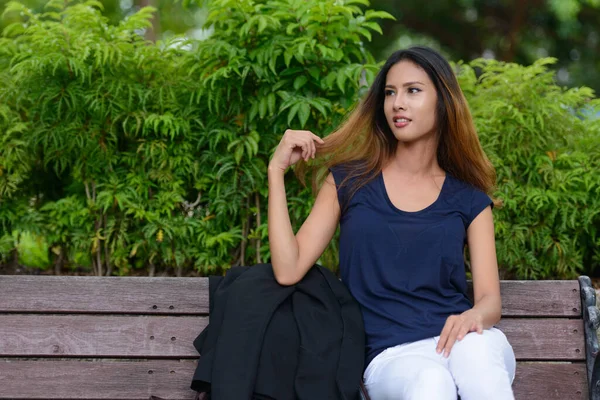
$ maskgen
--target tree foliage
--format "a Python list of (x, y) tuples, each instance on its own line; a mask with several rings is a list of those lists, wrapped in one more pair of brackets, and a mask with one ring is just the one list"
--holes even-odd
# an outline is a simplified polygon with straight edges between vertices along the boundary
[[(266, 164), (286, 128), (306, 128), (324, 136), (338, 125), (360, 97), (379, 67), (364, 46), (389, 14), (366, 9), (367, 0), (214, 0), (209, 3), (207, 26), (215, 30), (211, 37), (203, 41), (177, 37), (151, 44), (143, 36), (154, 10), (145, 8), (114, 25), (109, 22), (97, 1), (50, 0), (42, 12), (34, 12), (21, 3), (10, 2), (4, 14), (21, 18), (7, 27), (0, 41), (0, 256), (3, 262), (16, 262), (24, 243), (40, 243), (57, 271), (79, 267), (100, 275), (217, 273), (235, 264), (250, 264), (269, 260), (266, 224)], [(563, 89), (556, 85), (548, 67), (553, 61), (545, 58), (529, 66), (479, 60), (457, 66), (460, 82), (468, 98), (484, 147), (499, 172), (497, 197), (505, 204), (495, 212), (499, 263), (508, 275), (530, 278), (571, 277), (599, 265), (600, 190), (599, 165), (600, 122), (583, 114), (599, 108), (590, 88)], [(293, 226), (298, 229), (313, 205), (312, 193), (290, 173), (286, 183)], [(338, 264), (335, 239), (320, 260), (334, 270)]]
[(590, 118), (588, 114), (600, 110), (600, 102), (588, 87), (565, 89), (556, 85), (548, 66), (555, 63), (556, 59), (540, 59), (529, 67), (492, 61), (476, 60), (467, 65), (460, 65), (460, 83), (468, 98), (481, 141), (498, 174), (498, 189), (496, 195), (504, 205), (495, 211), (498, 258), (505, 270), (519, 277), (528, 279), (571, 278), (583, 272), (590, 273), (600, 260), (600, 178), (596, 172), (600, 167), (600, 120)]
[[(144, 267), (153, 274), (156, 268), (175, 267), (177, 275), (192, 268), (207, 273), (237, 264), (248, 264), (267, 259), (265, 166), (284, 129), (291, 126), (312, 128), (323, 133), (335, 126), (357, 98), (361, 79), (370, 80), (376, 70), (372, 57), (363, 49), (363, 41), (379, 30), (376, 20), (388, 14), (363, 9), (364, 0), (328, 1), (253, 1), (223, 0), (211, 2), (207, 24), (216, 30), (208, 40), (198, 41), (179, 37), (155, 44), (146, 42), (139, 33), (149, 26), (153, 9), (145, 8), (112, 26), (100, 12), (101, 4), (92, 0), (83, 2), (54, 0), (47, 4), (43, 13), (35, 13), (19, 2), (9, 3), (4, 14), (21, 15), (22, 19), (8, 26), (0, 43), (2, 161), (0, 165), (0, 210), (2, 254), (5, 260), (16, 255), (14, 232), (33, 232), (46, 238), (58, 270), (85, 254), (96, 274), (127, 274)], [(309, 194), (292, 179), (288, 187), (296, 224), (307, 212)]]

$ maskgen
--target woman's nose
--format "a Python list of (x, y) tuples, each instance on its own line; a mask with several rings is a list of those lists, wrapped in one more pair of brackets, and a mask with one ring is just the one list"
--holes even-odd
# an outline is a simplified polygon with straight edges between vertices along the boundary
[(403, 98), (401, 97), (403, 96), (397, 96), (394, 100), (393, 106), (394, 110), (405, 110), (405, 103)]

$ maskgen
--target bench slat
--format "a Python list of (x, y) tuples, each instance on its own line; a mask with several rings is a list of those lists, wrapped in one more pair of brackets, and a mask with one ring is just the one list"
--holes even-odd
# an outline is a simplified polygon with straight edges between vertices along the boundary
[(208, 317), (137, 316), (73, 315), (36, 315), (6, 314), (0, 316), (0, 356), (86, 356), (120, 358), (143, 357), (158, 357), (197, 358), (198, 354), (193, 345), (193, 341), (208, 323)]
[(514, 350), (517, 360), (555, 360), (570, 361), (585, 360), (585, 345), (583, 331), (583, 320), (563, 319), (512, 319), (508, 318), (501, 320), (498, 326), (506, 335)]
[(196, 315), (208, 313), (208, 278), (172, 278), (124, 277), (52, 276), (0, 276), (0, 312), (84, 313), (166, 314), (185, 314)]
[[(198, 355), (192, 344), (194, 339), (208, 323), (208, 317), (75, 315), (47, 315), (5, 314), (0, 316), (0, 356), (56, 356), (133, 357), (160, 357), (171, 356), (185, 358), (193, 358)], [(582, 320), (560, 319), (503, 319), (498, 327), (504, 331), (512, 345), (518, 360), (584, 360), (585, 356)]]
[[(191, 360), (135, 360), (122, 361), (104, 360), (95, 362), (70, 360), (36, 360), (0, 359), (0, 399), (81, 399), (148, 400), (150, 395), (158, 396), (166, 399), (193, 399), (195, 394), (189, 388), (196, 363)], [(517, 374), (513, 386), (516, 400), (537, 400), (556, 399), (583, 400), (588, 399), (585, 378), (586, 372), (584, 363), (518, 363)]]
[(586, 379), (587, 379), (585, 363), (562, 364), (540, 363), (518, 363), (513, 389), (516, 400), (545, 400), (549, 399), (566, 400), (586, 400), (589, 398)]
[[(0, 276), (0, 312), (106, 313), (149, 314), (183, 314), (196, 315), (208, 313), (208, 278), (155, 278), (131, 277)], [(501, 288), (503, 299), (503, 313), (504, 317), (519, 316), (558, 317), (581, 317), (581, 310), (578, 281), (501, 281)]]
[(501, 292), (503, 304), (502, 316), (506, 317), (525, 316), (548, 317), (582, 317), (579, 282), (575, 280), (568, 281), (501, 281)]
[(0, 399), (81, 399), (148, 400), (151, 395), (167, 399), (193, 399), (196, 393), (189, 388), (191, 383), (196, 362), (191, 360), (184, 361), (174, 360), (104, 361), (24, 360), (12, 360), (0, 359)]

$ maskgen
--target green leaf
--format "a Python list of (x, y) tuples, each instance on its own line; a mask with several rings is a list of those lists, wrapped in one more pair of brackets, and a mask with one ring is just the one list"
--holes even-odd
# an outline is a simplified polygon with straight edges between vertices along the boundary
[(298, 110), (298, 115), (300, 123), (301, 128), (305, 127), (306, 124), (310, 116), (310, 105), (307, 103), (300, 103), (300, 106)]
[(372, 36), (370, 32), (366, 29), (364, 28), (360, 28), (359, 27), (358, 32), (370, 41), (372, 40)]
[(244, 147), (242, 146), (238, 146), (235, 151), (234, 154), (234, 158), (237, 164), (239, 165), (243, 156), (244, 151)]
[(365, 18), (366, 20), (375, 19), (387, 19), (396, 20), (396, 18), (388, 12), (382, 11), (367, 10), (365, 14)]
[(323, 116), (323, 117), (327, 118), (328, 113), (327, 112), (326, 106), (327, 106), (331, 107), (329, 103), (328, 105), (326, 100), (322, 101), (319, 100), (321, 99), (314, 99), (310, 101), (310, 105), (318, 110)]
[(301, 103), (296, 103), (291, 107), (289, 113), (288, 111), (287, 124), (289, 126), (291, 126), (292, 121), (296, 115), (301, 105)]
[(250, 103), (252, 104), (251, 106), (249, 116), (249, 120), (250, 122), (254, 121), (254, 120), (259, 112), (259, 105), (257, 101), (255, 100)]
[(289, 37), (290, 36), (294, 33), (292, 32), (300, 25), (297, 23), (291, 23), (290, 25), (289, 23), (286, 29), (286, 33)]
[(308, 42), (304, 41), (300, 43), (297, 48), (297, 55), (299, 55), (301, 57), (305, 56), (304, 55), (305, 50), (307, 43)]
[(25, 32), (25, 28), (23, 23), (19, 22), (15, 22), (5, 27), (3, 33), (5, 37), (10, 38), (16, 37), (21, 35)]
[(327, 47), (320, 44), (318, 44), (317, 47), (320, 51), (323, 57), (327, 57), (332, 53), (331, 49)]
[(320, 77), (321, 73), (321, 69), (316, 66), (312, 66), (308, 68), (308, 71), (311, 76), (314, 80), (318, 80)]
[(267, 98), (264, 96), (262, 96), (259, 101), (259, 114), (261, 119), (265, 117), (267, 110)]
[(293, 86), (295, 90), (298, 90), (302, 87), (307, 83), (308, 79), (305, 75), (299, 75), (294, 81), (294, 82)]
[(345, 93), (345, 86), (344, 86), (346, 79), (347, 78), (345, 74), (340, 71), (338, 71), (336, 77), (336, 82), (338, 86), (338, 87), (342, 93)]
[(265, 18), (261, 16), (261, 17), (258, 18), (258, 33), (262, 33), (265, 29), (267, 26), (267, 22), (266, 18)]
[(284, 53), (284, 62), (287, 68), (288, 67), (289, 67), (291, 60), (294, 56), (294, 54), (293, 50), (289, 49), (287, 49)]
[(346, 5), (357, 4), (361, 4), (366, 6), (370, 6), (369, 0), (344, 0), (344, 4)]
[(367, 22), (360, 24), (364, 27), (366, 27), (381, 34), (383, 34), (381, 27), (376, 23), (372, 22)]
[(300, 67), (294, 67), (292, 68), (288, 68), (281, 72), (280, 75), (281, 76), (287, 76), (292, 75), (303, 72), (304, 70), (304, 68)]
[(267, 103), (270, 116), (275, 114), (276, 104), (276, 98), (275, 93), (272, 92), (268, 94), (267, 99)]

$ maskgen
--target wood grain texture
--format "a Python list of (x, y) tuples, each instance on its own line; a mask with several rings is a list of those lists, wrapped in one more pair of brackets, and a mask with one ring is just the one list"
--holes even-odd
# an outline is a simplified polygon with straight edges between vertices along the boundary
[[(192, 343), (208, 322), (208, 278), (185, 278), (0, 276), (0, 358), (0, 382), (0, 399), (147, 399), (152, 395), (167, 399), (193, 399), (195, 394), (189, 387), (198, 355)], [(506, 334), (519, 361), (514, 387), (516, 399), (587, 399), (584, 336), (579, 286), (578, 281), (502, 281), (501, 288), (503, 299), (503, 319), (498, 326)], [(37, 361), (18, 357), (41, 357)], [(573, 364), (555, 361), (578, 361)], [(522, 361), (554, 361), (543, 363)]]
[[(136, 357), (170, 357), (193, 358), (198, 356), (192, 345), (194, 339), (208, 323), (208, 317), (140, 316), (74, 315), (49, 315), (5, 314), (0, 316), (0, 356), (51, 356)], [(567, 319), (503, 319), (498, 326), (506, 335), (513, 347), (518, 360), (551, 360), (560, 361), (585, 359), (585, 352), (582, 321)]]
[(116, 313), (139, 314), (180, 314), (199, 315), (208, 313), (208, 278), (161, 278), (127, 277), (17, 276), (0, 276), (0, 312), (38, 312), (61, 313)]
[(589, 397), (586, 379), (586, 368), (584, 363), (564, 364), (560, 363), (517, 363), (517, 372), (513, 384), (513, 388), (516, 400), (545, 400), (549, 399), (566, 400), (587, 400)]
[[(101, 361), (45, 360), (40, 361), (9, 359), (0, 359), (0, 399), (80, 399), (147, 400), (151, 395), (169, 399), (193, 399), (195, 393), (189, 389), (195, 367), (195, 361), (161, 360), (120, 361), (106, 360)], [(513, 386), (516, 400), (540, 400), (555, 399), (584, 400), (588, 399), (585, 377), (586, 372), (584, 363), (518, 363), (517, 372)]]
[(585, 360), (585, 344), (583, 332), (583, 321), (571, 319), (512, 319), (508, 318), (501, 320), (497, 327), (505, 333), (514, 350), (517, 360), (525, 360), (570, 361)]
[(198, 354), (193, 345), (193, 341), (208, 323), (208, 317), (200, 316), (192, 317), (152, 316), (59, 315), (0, 314), (0, 356), (49, 356), (62, 357), (69, 356), (126, 358), (131, 357), (162, 357), (197, 358)]
[[(502, 315), (505, 317), (522, 317), (526, 316), (543, 317), (582, 317), (582, 312), (581, 305), (579, 284), (577, 280), (569, 280), (567, 281), (501, 281), (502, 309)], [(469, 293), (473, 292), (469, 281)]]
[(120, 400), (131, 399), (148, 400), (151, 395), (167, 399), (194, 399), (195, 393), (190, 387), (196, 362), (191, 360), (159, 360), (115, 361), (35, 360), (0, 359), (0, 399), (107, 399)]
[[(0, 312), (99, 313), (156, 314), (183, 314), (196, 315), (208, 313), (208, 278), (155, 278), (133, 277), (87, 277), (33, 276), (0, 276)], [(501, 281), (501, 288), (503, 299), (503, 313), (504, 317), (519, 316), (558, 317), (581, 317), (582, 313), (581, 308), (578, 281)]]

